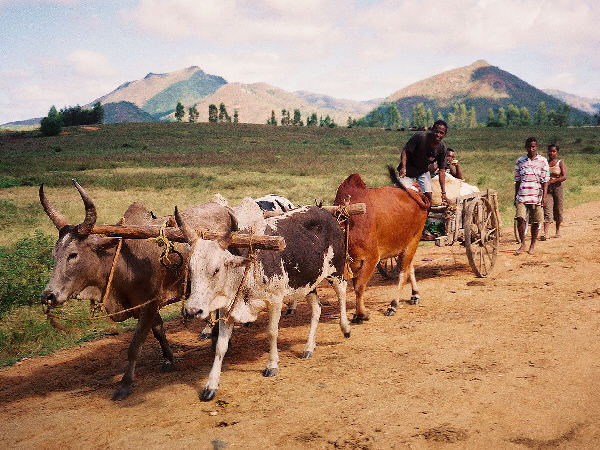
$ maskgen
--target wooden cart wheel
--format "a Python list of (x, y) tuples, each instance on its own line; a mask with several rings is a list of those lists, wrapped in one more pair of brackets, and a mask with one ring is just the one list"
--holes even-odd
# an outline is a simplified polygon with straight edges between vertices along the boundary
[(498, 218), (488, 199), (484, 197), (480, 197), (471, 201), (468, 206), (463, 224), (464, 232), (464, 241), (469, 264), (476, 275), (480, 277), (487, 277), (490, 273), (496, 261), (498, 246), (499, 223)]
[(377, 268), (381, 275), (388, 279), (397, 279), (399, 275), (400, 270), (400, 266), (399, 261), (400, 256), (396, 256), (382, 260), (380, 260), (377, 265)]

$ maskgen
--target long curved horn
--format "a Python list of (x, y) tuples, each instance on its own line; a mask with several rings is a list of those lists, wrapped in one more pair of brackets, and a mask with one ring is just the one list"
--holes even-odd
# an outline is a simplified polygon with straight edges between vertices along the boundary
[(175, 218), (177, 224), (181, 230), (185, 238), (189, 244), (194, 244), (199, 237), (197, 233), (189, 226), (185, 223), (183, 219), (179, 213), (177, 206), (175, 206), (174, 214)]
[(41, 184), (39, 190), (39, 196), (41, 204), (44, 210), (59, 231), (65, 226), (68, 225), (68, 222), (62, 214), (56, 209), (51, 205), (49, 201), (45, 195), (43, 188), (43, 184)]
[(97, 217), (96, 209), (92, 199), (82, 187), (77, 183), (75, 179), (71, 179), (79, 192), (85, 206), (85, 218), (83, 222), (77, 226), (77, 232), (82, 235), (86, 235), (90, 234), (95, 223), (96, 223)]

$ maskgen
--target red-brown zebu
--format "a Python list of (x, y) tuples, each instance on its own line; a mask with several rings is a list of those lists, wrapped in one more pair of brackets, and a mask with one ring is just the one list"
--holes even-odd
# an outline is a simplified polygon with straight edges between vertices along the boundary
[[(364, 303), (364, 291), (379, 261), (390, 257), (399, 256), (398, 260), (400, 268), (397, 290), (399, 295), (409, 275), (411, 279), (413, 300), (419, 298), (412, 263), (428, 213), (429, 203), (423, 195), (405, 186), (399, 181), (393, 168), (390, 168), (390, 177), (396, 185), (369, 189), (359, 175), (355, 173), (347, 177), (338, 188), (334, 204), (341, 205), (362, 202), (366, 203), (366, 214), (350, 216), (349, 221), (349, 247), (350, 265), (356, 297), (356, 312), (353, 319), (353, 323), (360, 323), (370, 317)], [(394, 315), (398, 304), (394, 298), (385, 315)]]

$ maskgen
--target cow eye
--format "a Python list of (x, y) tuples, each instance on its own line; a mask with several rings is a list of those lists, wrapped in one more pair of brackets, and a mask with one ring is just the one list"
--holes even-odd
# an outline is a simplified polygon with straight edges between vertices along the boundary
[(214, 276), (216, 276), (220, 270), (220, 269), (221, 268), (217, 267), (214, 272), (213, 275)]
[(67, 258), (67, 261), (70, 262), (76, 258), (78, 256), (77, 253), (70, 253)]

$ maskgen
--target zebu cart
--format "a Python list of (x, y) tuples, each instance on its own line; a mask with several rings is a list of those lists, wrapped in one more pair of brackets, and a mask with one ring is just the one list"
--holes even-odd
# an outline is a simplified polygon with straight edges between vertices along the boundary
[[(428, 214), (428, 218), (443, 224), (444, 233), (435, 238), (435, 246), (446, 246), (453, 245), (457, 242), (464, 245), (469, 263), (474, 273), (479, 277), (487, 277), (494, 267), (497, 255), (500, 227), (498, 212), (497, 191), (490, 189), (458, 197), (447, 205), (433, 206)], [(377, 266), (380, 273), (388, 279), (397, 279), (399, 273), (398, 256), (380, 261)]]

